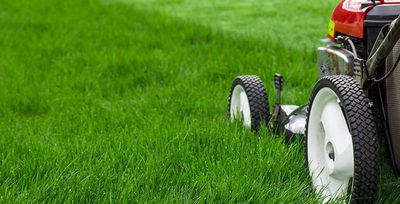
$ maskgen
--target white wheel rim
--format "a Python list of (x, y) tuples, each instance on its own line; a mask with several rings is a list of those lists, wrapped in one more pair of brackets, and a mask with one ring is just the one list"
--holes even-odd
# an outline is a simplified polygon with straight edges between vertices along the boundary
[(346, 120), (340, 105), (340, 100), (334, 91), (329, 88), (322, 88), (317, 94), (312, 104), (309, 117), (307, 140), (307, 145), (309, 169), (313, 184), (316, 189), (324, 198), (324, 202), (347, 195), (348, 190), (350, 183), (349, 181), (354, 177), (354, 155), (352, 139)]
[(239, 119), (243, 120), (243, 125), (246, 127), (250, 128), (251, 126), (251, 115), (249, 101), (246, 93), (244, 89), (241, 85), (236, 85), (234, 88), (231, 96), (230, 111), (231, 120)]

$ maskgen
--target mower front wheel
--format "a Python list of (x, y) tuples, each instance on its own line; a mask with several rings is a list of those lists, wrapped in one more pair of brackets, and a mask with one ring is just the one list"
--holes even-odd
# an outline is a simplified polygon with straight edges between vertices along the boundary
[(228, 112), (232, 121), (235, 120), (241, 120), (244, 126), (253, 130), (258, 131), (262, 122), (267, 123), (270, 117), (268, 96), (266, 92), (262, 81), (259, 77), (252, 75), (246, 75), (242, 76), (238, 76), (233, 80), (230, 92), (229, 99)]
[(313, 185), (317, 192), (323, 196), (324, 202), (339, 198), (345, 199), (350, 203), (373, 203), (376, 197), (377, 185), (379, 173), (379, 159), (378, 142), (373, 115), (369, 105), (369, 101), (360, 87), (354, 79), (348, 76), (330, 76), (320, 79), (315, 86), (310, 98), (306, 129), (306, 139), (305, 144), (307, 161)]

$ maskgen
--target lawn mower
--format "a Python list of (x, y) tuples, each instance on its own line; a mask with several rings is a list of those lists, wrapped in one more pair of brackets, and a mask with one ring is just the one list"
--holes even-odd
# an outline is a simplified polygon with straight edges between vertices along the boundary
[(266, 127), (284, 134), (288, 139), (298, 136), (302, 137), (305, 145), (305, 156), (312, 184), (317, 194), (321, 196), (323, 202), (327, 202), (342, 199), (349, 203), (373, 203), (376, 198), (380, 167), (380, 141), (385, 141), (390, 157), (392, 166), (396, 175), (400, 176), (400, 71), (399, 67), (400, 55), (400, 0), (341, 0), (333, 12), (328, 28), (328, 38), (324, 41), (326, 45), (317, 49), (317, 67), (319, 78), (314, 87), (307, 104), (300, 106), (281, 104), (281, 94), (283, 82), (283, 77), (275, 73), (274, 82), (276, 93), (276, 98), (271, 113), (269, 109), (269, 99), (264, 87), (263, 83), (259, 77), (252, 75), (239, 76), (234, 79), (230, 90), (228, 110), (231, 120), (240, 120), (244, 126), (256, 131), (262, 127)]

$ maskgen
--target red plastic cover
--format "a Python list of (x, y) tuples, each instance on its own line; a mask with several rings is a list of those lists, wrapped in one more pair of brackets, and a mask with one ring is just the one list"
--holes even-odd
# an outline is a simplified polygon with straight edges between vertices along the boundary
[(339, 33), (356, 37), (360, 38), (364, 38), (364, 22), (365, 16), (367, 11), (373, 7), (371, 6), (362, 9), (361, 4), (365, 0), (342, 0), (339, 4), (335, 9), (333, 13), (328, 34), (330, 38), (333, 38)]
[[(336, 37), (337, 33), (343, 34), (360, 38), (364, 38), (364, 21), (366, 14), (373, 6), (368, 6), (362, 9), (362, 3), (369, 3), (372, 1), (364, 0), (342, 0), (335, 9), (333, 13), (331, 21), (329, 25), (328, 36), (332, 39)], [(386, 4), (400, 4), (400, 0), (382, 0), (381, 3)]]

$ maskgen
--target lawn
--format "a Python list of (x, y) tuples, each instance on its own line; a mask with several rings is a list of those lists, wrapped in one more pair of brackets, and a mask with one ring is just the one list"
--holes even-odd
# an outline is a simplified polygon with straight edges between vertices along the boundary
[[(270, 97), (274, 97), (272, 79), (275, 72), (283, 74), (286, 79), (283, 96), (284, 103), (305, 104), (316, 79), (316, 49), (320, 44), (319, 39), (324, 38), (332, 9), (338, 1), (272, 0), (227, 1), (196, 0), (71, 0), (65, 1), (47, 0), (23, 1), (1, 0), (0, 8), (0, 203), (85, 203), (201, 203), (208, 202), (231, 203), (315, 203), (319, 200), (312, 190), (304, 160), (303, 146), (300, 140), (285, 145), (284, 139), (263, 130), (258, 136), (227, 119), (227, 100), (230, 83), (236, 75), (255, 74), (262, 77)], [(379, 202), (392, 202), (400, 196), (399, 189), (385, 188), (386, 183), (397, 183), (388, 169), (382, 174), (383, 180), (380, 191)]]

